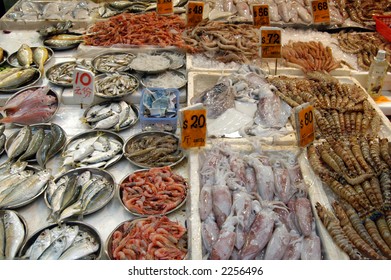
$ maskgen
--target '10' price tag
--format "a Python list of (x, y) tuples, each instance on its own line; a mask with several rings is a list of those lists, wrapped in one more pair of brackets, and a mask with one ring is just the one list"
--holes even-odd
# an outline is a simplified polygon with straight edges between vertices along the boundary
[(261, 29), (261, 50), (260, 50), (262, 59), (263, 58), (281, 58), (281, 28), (269, 27), (261, 28)]
[(253, 25), (258, 28), (262, 26), (268, 26), (270, 25), (269, 6), (270, 5), (261, 5), (255, 4), (257, 5), (252, 5), (253, 17)]
[(187, 26), (195, 26), (200, 22), (201, 22), (203, 18), (204, 2), (196, 2), (190, 1), (189, 3), (188, 1), (187, 12)]
[(182, 120), (181, 143), (182, 148), (187, 148), (200, 147), (205, 146), (206, 142), (206, 134), (207, 130), (206, 119), (206, 109), (199, 109), (197, 110), (186, 110), (182, 112), (183, 114)]
[(161, 15), (172, 14), (173, 12), (173, 5), (172, 0), (157, 0), (157, 14)]
[(73, 74), (73, 96), (76, 103), (83, 104), (91, 104), (94, 98), (94, 74), (90, 71), (85, 69), (75, 68), (75, 70)]
[(330, 23), (330, 14), (328, 2), (327, 0), (315, 0), (313, 1), (312, 2), (312, 6), (313, 22), (316, 23)]
[(308, 103), (299, 106), (295, 109), (296, 123), (296, 127), (298, 138), (298, 144), (300, 147), (304, 147), (313, 142), (314, 141), (315, 133), (313, 106)]

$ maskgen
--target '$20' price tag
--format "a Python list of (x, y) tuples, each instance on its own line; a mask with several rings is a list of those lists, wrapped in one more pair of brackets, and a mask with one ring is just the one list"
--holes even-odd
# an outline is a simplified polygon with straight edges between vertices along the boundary
[(81, 104), (91, 104), (94, 98), (94, 74), (90, 71), (85, 69), (75, 68), (75, 70), (73, 74), (73, 96), (76, 103)]
[(316, 23), (330, 23), (330, 13), (328, 4), (328, 0), (315, 0), (311, 2), (313, 3), (312, 4), (313, 22)]
[(182, 119), (181, 144), (182, 148), (188, 148), (205, 146), (206, 142), (206, 133), (207, 129), (206, 120), (206, 109), (199, 109), (197, 110), (186, 110), (182, 112)]
[(172, 14), (173, 12), (173, 4), (172, 0), (157, 0), (157, 14), (159, 15)]
[(187, 6), (187, 26), (195, 26), (200, 22), (201, 22), (203, 18), (204, 2), (200, 2), (190, 1)]
[(315, 133), (313, 106), (308, 103), (299, 106), (295, 108), (296, 123), (296, 127), (298, 138), (298, 143), (300, 147), (304, 147), (313, 142), (314, 141)]

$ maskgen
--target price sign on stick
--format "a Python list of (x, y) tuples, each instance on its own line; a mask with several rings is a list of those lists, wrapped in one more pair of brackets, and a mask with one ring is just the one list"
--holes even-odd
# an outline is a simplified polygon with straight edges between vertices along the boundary
[(206, 120), (206, 109), (198, 109), (194, 110), (186, 110), (182, 111), (182, 116), (181, 139), (181, 147), (187, 149), (187, 148), (200, 147), (205, 146), (206, 140), (207, 125)]
[(187, 7), (187, 26), (195, 26), (200, 22), (201, 22), (203, 18), (204, 2), (199, 2), (189, 1)]
[(159, 15), (163, 15), (172, 14), (173, 12), (173, 4), (172, 0), (157, 0), (157, 14)]
[(270, 27), (262, 27), (261, 30), (261, 39), (260, 37), (261, 45), (260, 54), (262, 58), (281, 58), (281, 30), (280, 28)]
[(262, 26), (269, 26), (270, 24), (269, 5), (262, 5), (254, 4), (256, 5), (252, 5), (253, 19), (253, 25), (258, 28)]
[(296, 107), (295, 111), (296, 129), (298, 137), (298, 145), (301, 147), (306, 147), (306, 146), (314, 141), (315, 133), (314, 117), (313, 110), (313, 106), (308, 103), (306, 103), (297, 107)]
[(74, 99), (77, 103), (84, 104), (91, 104), (94, 98), (94, 75), (91, 71), (84, 69), (76, 68), (73, 74), (73, 95)]
[(315, 0), (313, 1), (312, 2), (312, 6), (313, 22), (316, 23), (330, 23), (330, 13), (329, 9), (328, 0)]

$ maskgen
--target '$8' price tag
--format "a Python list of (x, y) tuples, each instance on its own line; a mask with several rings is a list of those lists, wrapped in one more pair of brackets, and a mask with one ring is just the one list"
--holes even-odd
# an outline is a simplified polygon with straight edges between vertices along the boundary
[(308, 145), (310, 143), (314, 141), (315, 133), (314, 117), (313, 110), (313, 106), (308, 103), (307, 103), (300, 106), (299, 106), (295, 109), (296, 121), (296, 127), (298, 138), (298, 143), (300, 147), (304, 147)]
[(203, 18), (204, 2), (199, 2), (189, 1), (187, 7), (187, 26), (195, 26), (200, 22), (201, 22)]
[(206, 140), (206, 133), (207, 129), (206, 122), (206, 109), (200, 109), (196, 110), (186, 110), (182, 112), (183, 114), (182, 119), (181, 144), (182, 148), (188, 148), (205, 146)]

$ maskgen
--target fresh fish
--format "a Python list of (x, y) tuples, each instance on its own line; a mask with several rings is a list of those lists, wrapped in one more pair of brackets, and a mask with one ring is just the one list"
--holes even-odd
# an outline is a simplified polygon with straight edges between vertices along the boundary
[(22, 128), (18, 133), (14, 140), (11, 144), (8, 150), (8, 156), (10, 160), (16, 158), (20, 155), (26, 150), (29, 145), (32, 136), (32, 132), (31, 127), (28, 125)]
[(51, 131), (47, 133), (46, 133), (41, 145), (37, 151), (36, 154), (36, 158), (39, 165), (40, 166), (43, 168), (45, 165), (48, 159), (47, 154), (48, 156), (48, 152), (52, 144), (53, 140), (53, 135)]
[(58, 186), (54, 192), (50, 200), (51, 212), (48, 218), (48, 220), (56, 221), (60, 211), (62, 205), (63, 199), (67, 186), (67, 184), (63, 184), (63, 185)]
[(22, 92), (18, 94), (12, 98), (8, 100), (6, 104), (2, 107), (0, 107), (1, 111), (5, 111), (9, 112), (10, 110), (15, 111), (19, 110), (22, 107), (23, 103), (27, 102), (30, 103), (30, 100), (38, 97), (45, 96), (46, 96), (50, 89), (47, 85), (36, 90), (32, 89), (29, 89)]
[(78, 184), (78, 177), (76, 176), (72, 176), (66, 186), (66, 188), (61, 205), (60, 212), (67, 208), (69, 206), (76, 202), (77, 198), (78, 199), (81, 192), (82, 185)]
[(28, 179), (32, 174), (33, 176), (33, 171), (29, 170), (26, 170), (19, 173), (13, 174), (11, 174), (7, 177), (0, 181), (0, 198), (4, 197), (7, 194), (12, 191), (13, 187), (14, 186), (19, 183), (23, 182)]
[(9, 76), (20, 71), (20, 69), (18, 68), (7, 68), (3, 70), (0, 73), (0, 80), (3, 80)]
[(54, 40), (79, 40), (80, 42), (83, 41), (83, 35), (67, 34), (60, 34), (52, 36), (49, 38), (47, 39)]
[(4, 151), (3, 150), (6, 140), (6, 136), (5, 134), (1, 134), (0, 137), (0, 151)]
[(38, 66), (38, 68), (42, 75), (44, 74), (44, 65), (46, 61), (47, 61), (49, 57), (49, 53), (46, 47), (41, 46), (36, 48), (35, 48), (33, 52), (33, 59), (34, 63)]
[(0, 120), (1, 123), (15, 123), (28, 125), (27, 124), (43, 123), (47, 122), (50, 118), (52, 118), (57, 109), (57, 105), (50, 105), (52, 106), (34, 108), (25, 112), (24, 111), (18, 112), (14, 114), (1, 119)]
[(28, 159), (32, 156), (36, 154), (43, 141), (44, 137), (44, 130), (41, 128), (34, 132), (34, 133), (29, 144), (27, 148), (24, 152), (18, 159), (18, 161), (22, 161)]
[(3, 48), (0, 47), (0, 62), (2, 62), (4, 58), (4, 52)]
[(0, 217), (0, 260), (3, 260), (5, 257), (5, 228), (3, 220), (3, 217)]
[(76, 225), (72, 226), (67, 226), (62, 235), (66, 237), (66, 245), (64, 249), (64, 251), (65, 251), (72, 246), (72, 245), (75, 240), (75, 239), (78, 235), (79, 231), (79, 227)]
[(96, 69), (101, 72), (123, 72), (129, 70), (130, 67), (129, 64), (135, 57), (136, 56), (130, 53), (110, 53), (108, 54), (104, 54), (97, 57), (93, 60), (93, 64)]
[(115, 126), (115, 130), (118, 131), (119, 131), (122, 125), (128, 118), (131, 110), (133, 111), (133, 109), (123, 100), (119, 102), (120, 108), (121, 108), (121, 112), (119, 114), (119, 118), (118, 122)]
[(59, 259), (59, 258), (63, 252), (67, 244), (66, 236), (61, 236), (52, 242), (48, 248), (46, 248), (44, 252), (40, 255), (39, 260), (55, 260)]
[(80, 40), (64, 40), (52, 39), (48, 39), (44, 41), (44, 44), (51, 47), (69, 47), (80, 43), (82, 41)]
[(66, 140), (66, 138), (64, 130), (59, 126), (55, 124), (51, 124), (51, 132), (53, 136), (53, 141), (47, 153), (47, 158), (49, 158), (56, 154), (61, 148), (64, 144)]
[(17, 59), (18, 63), (20, 66), (28, 68), (33, 62), (33, 53), (31, 48), (26, 44), (22, 44), (20, 48), (18, 49), (17, 54)]
[(59, 259), (64, 260), (76, 260), (81, 258), (98, 251), (99, 247), (100, 247), (98, 242), (97, 242), (92, 238), (86, 238), (84, 239), (83, 239), (73, 243), (71, 247), (63, 253)]
[(23, 224), (15, 212), (10, 210), (6, 210), (3, 217), (4, 221), (5, 235), (5, 259), (10, 260), (14, 259), (24, 240), (26, 234), (25, 229)]
[(31, 80), (34, 76), (37, 70), (33, 69), (29, 68), (30, 69), (23, 69), (9, 75), (7, 77), (0, 81), (0, 88), (5, 88), (3, 89), (10, 88), (16, 88), (26, 83)]
[(50, 246), (52, 239), (51, 241), (50, 229), (44, 229), (46, 230), (42, 231), (34, 242), (28, 249), (25, 254), (22, 258), (27, 258), (31, 260), (38, 260), (38, 259), (45, 250), (46, 249)]

